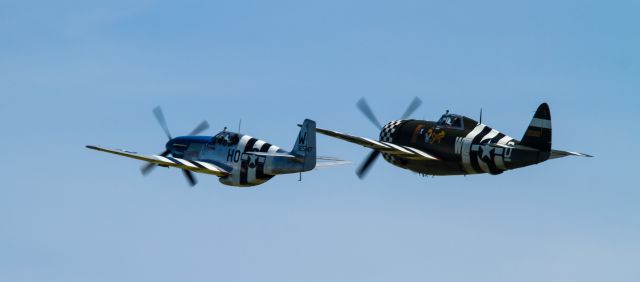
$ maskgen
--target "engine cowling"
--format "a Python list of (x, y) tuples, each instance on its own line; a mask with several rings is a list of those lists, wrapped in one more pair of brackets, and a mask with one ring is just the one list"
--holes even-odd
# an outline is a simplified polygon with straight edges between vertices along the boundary
[[(395, 120), (386, 124), (383, 128), (380, 133), (380, 138), (379, 140), (383, 142), (394, 143), (395, 136), (397, 135), (396, 133), (401, 126), (406, 120)], [(382, 153), (383, 158), (388, 162), (396, 166), (403, 168), (406, 163), (406, 160), (401, 159), (385, 153)]]

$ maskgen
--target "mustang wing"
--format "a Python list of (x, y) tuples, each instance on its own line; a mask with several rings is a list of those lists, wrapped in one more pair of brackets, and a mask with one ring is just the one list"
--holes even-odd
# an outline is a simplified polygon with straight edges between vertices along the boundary
[(399, 145), (381, 141), (377, 141), (367, 138), (354, 136), (334, 131), (318, 128), (316, 128), (316, 131), (322, 134), (326, 135), (346, 141), (379, 151), (383, 153), (390, 154), (402, 158), (420, 160), (427, 160), (431, 161), (435, 160), (439, 160), (437, 157), (418, 149), (412, 147)]
[(142, 155), (135, 152), (117, 149), (112, 149), (88, 145), (87, 148), (95, 150), (123, 156), (148, 162), (157, 164), (161, 166), (174, 167), (200, 173), (212, 174), (221, 177), (229, 175), (229, 172), (213, 164), (206, 162), (181, 159), (180, 158), (166, 157), (154, 155)]

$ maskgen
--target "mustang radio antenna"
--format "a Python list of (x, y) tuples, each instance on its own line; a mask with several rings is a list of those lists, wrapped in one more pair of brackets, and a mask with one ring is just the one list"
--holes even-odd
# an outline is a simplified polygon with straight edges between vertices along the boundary
[(480, 111), (480, 115), (479, 124), (483, 124), (482, 123), (483, 110), (481, 107)]
[(242, 132), (241, 131), (242, 120), (240, 118), (238, 126), (238, 133)]

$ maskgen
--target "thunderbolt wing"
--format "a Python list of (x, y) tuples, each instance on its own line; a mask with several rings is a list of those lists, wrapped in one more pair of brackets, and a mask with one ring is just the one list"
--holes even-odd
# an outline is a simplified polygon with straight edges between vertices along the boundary
[(159, 155), (143, 155), (130, 151), (118, 149), (112, 149), (89, 145), (87, 148), (95, 150), (109, 153), (127, 157), (139, 160), (157, 164), (161, 166), (174, 167), (200, 173), (204, 173), (223, 177), (229, 175), (230, 173), (222, 168), (208, 162), (188, 160), (178, 158), (158, 156)]
[(376, 150), (384, 153), (393, 155), (401, 158), (419, 160), (426, 160), (430, 161), (439, 160), (438, 158), (426, 152), (412, 147), (399, 145), (381, 141), (377, 141), (367, 138), (354, 136), (334, 131), (318, 128), (317, 127), (317, 132), (329, 136)]

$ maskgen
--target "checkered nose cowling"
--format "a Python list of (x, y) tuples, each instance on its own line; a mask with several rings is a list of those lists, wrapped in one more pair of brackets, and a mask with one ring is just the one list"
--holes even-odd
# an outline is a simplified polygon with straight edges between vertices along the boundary
[[(380, 141), (386, 142), (393, 143), (395, 133), (404, 121), (402, 120), (395, 120), (390, 122), (385, 125), (380, 133)], [(390, 154), (382, 153), (383, 158), (390, 163), (397, 166), (403, 167), (399, 160)]]
[(404, 120), (395, 120), (390, 122), (385, 125), (380, 133), (380, 138), (379, 140), (384, 142), (388, 142), (392, 143), (394, 134), (399, 127), (403, 121)]

